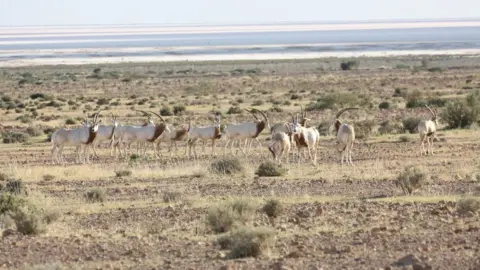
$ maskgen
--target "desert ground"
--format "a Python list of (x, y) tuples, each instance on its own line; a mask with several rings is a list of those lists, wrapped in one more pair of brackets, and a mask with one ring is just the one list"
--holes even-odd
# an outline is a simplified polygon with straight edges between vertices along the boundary
[[(238, 61), (183, 63), (135, 63), (70, 66), (13, 67), (0, 69), (0, 128), (3, 142), (0, 146), (0, 233), (0, 269), (480, 269), (480, 174), (478, 154), (480, 147), (476, 90), (480, 90), (480, 68), (477, 57), (465, 56), (358, 57), (351, 70), (340, 70), (342, 59), (334, 58), (275, 61)], [(240, 151), (224, 152), (225, 138), (217, 140), (214, 156), (210, 143), (197, 145), (198, 158), (185, 155), (185, 142), (178, 142), (178, 150), (168, 150), (168, 143), (161, 143), (161, 157), (155, 156), (150, 145), (146, 156), (136, 155), (135, 145), (127, 157), (112, 157), (107, 144), (101, 145), (98, 157), (92, 157), (89, 164), (75, 163), (73, 147), (65, 147), (66, 164), (52, 164), (48, 138), (54, 130), (64, 126), (76, 127), (83, 118), (101, 110), (100, 117), (104, 123), (111, 124), (110, 111), (123, 124), (143, 124), (146, 118), (133, 109), (160, 112), (171, 126), (186, 127), (190, 118), (192, 126), (211, 125), (214, 111), (221, 113), (221, 124), (246, 122), (255, 120), (244, 108), (256, 108), (265, 112), (271, 124), (291, 120), (291, 114), (300, 113), (300, 105), (307, 109), (308, 125), (317, 127), (321, 135), (317, 164), (299, 158), (293, 145), (289, 162), (273, 167), (278, 176), (264, 176), (258, 165), (274, 160), (267, 149), (269, 132), (266, 128), (245, 155)], [(354, 166), (341, 166), (339, 149), (330, 125), (336, 111), (344, 107), (358, 107), (362, 109), (343, 113), (340, 120), (354, 125), (357, 137), (353, 153)], [(419, 136), (411, 126), (431, 116), (424, 104), (434, 105), (440, 117), (434, 144), (434, 155), (420, 156)], [(455, 115), (464, 120), (455, 128), (450, 127)]]

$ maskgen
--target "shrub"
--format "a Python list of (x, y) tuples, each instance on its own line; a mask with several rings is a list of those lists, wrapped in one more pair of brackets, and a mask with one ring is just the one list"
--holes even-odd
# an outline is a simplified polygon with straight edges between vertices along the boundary
[(7, 131), (2, 133), (3, 141), (3, 143), (7, 144), (14, 143), (23, 143), (27, 142), (30, 136), (26, 133), (20, 132)]
[(390, 107), (390, 103), (388, 101), (384, 101), (380, 103), (378, 107), (380, 108), (378, 109), (389, 109)]
[(427, 181), (428, 175), (421, 170), (421, 169), (417, 167), (410, 166), (405, 168), (405, 170), (401, 173), (399, 175), (396, 181), (396, 186), (399, 186), (401, 188), (405, 195), (411, 194), (422, 187)]
[(229, 108), (227, 112), (227, 114), (238, 114), (242, 113), (242, 109), (240, 107), (236, 106), (233, 106)]
[(118, 170), (120, 171), (115, 171), (115, 173), (116, 177), (120, 178), (124, 177), (128, 177), (132, 175), (132, 171), (128, 170)]
[(355, 60), (350, 60), (348, 61), (343, 61), (340, 65), (341, 70), (351, 70), (358, 67), (359, 66), (359, 62)]
[(207, 224), (213, 232), (218, 233), (222, 233), (230, 231), (235, 225), (242, 225), (252, 220), (255, 210), (255, 206), (250, 200), (241, 198), (236, 198), (238, 199), (231, 200), (221, 204), (210, 207), (207, 212), (206, 221)]
[(109, 104), (109, 99), (108, 99), (104, 97), (105, 98), (99, 98), (96, 103), (98, 105), (105, 105)]
[(251, 105), (254, 106), (260, 106), (264, 104), (264, 101), (259, 99), (259, 100), (254, 101)]
[(26, 207), (23, 207), (10, 214), (11, 217), (14, 221), (18, 232), (27, 235), (37, 235), (42, 233), (46, 231), (45, 221), (44, 217), (38, 211), (34, 209), (30, 209)]
[(260, 164), (256, 172), (255, 173), (256, 175), (261, 176), (272, 177), (285, 175), (287, 173), (287, 169), (283, 168), (279, 165), (278, 165), (271, 161), (267, 161)]
[(67, 125), (76, 125), (77, 123), (74, 119), (70, 118), (66, 120), (65, 123)]
[(30, 136), (34, 137), (39, 136), (43, 134), (43, 131), (42, 130), (38, 128), (33, 126), (29, 126), (26, 130), (26, 133)]
[(4, 189), (4, 191), (17, 195), (26, 193), (26, 189), (24, 184), (22, 180), (9, 180), (5, 186)]
[(13, 194), (2, 192), (4, 193), (0, 193), (0, 215), (10, 212), (14, 212), (18, 210), (19, 208), (24, 206), (27, 202), (22, 198)]
[(464, 128), (468, 127), (475, 122), (477, 122), (479, 111), (469, 106), (466, 102), (462, 101), (452, 101), (454, 102), (449, 102), (445, 108), (441, 113), (441, 117), (442, 121), (446, 123), (448, 128)]
[(425, 105), (428, 105), (428, 102), (424, 100), (420, 99), (410, 99), (406, 104), (406, 108), (412, 108), (425, 107)]
[(364, 121), (359, 121), (355, 123), (355, 134), (356, 138), (361, 139), (367, 139), (372, 135), (373, 129), (375, 126), (375, 121), (373, 120), (362, 120)]
[(180, 201), (182, 197), (182, 193), (178, 191), (166, 191), (164, 192), (163, 193), (163, 201), (166, 203), (175, 202)]
[(480, 211), (480, 200), (476, 198), (466, 198), (459, 200), (457, 203), (457, 211), (462, 214), (471, 213), (475, 213)]
[(173, 114), (171, 108), (167, 106), (163, 107), (160, 111), (160, 115), (163, 116), (172, 116)]
[(43, 175), (43, 180), (46, 181), (50, 181), (55, 179), (55, 176), (50, 174), (47, 174)]
[(410, 141), (410, 137), (409, 137), (405, 135), (401, 136), (399, 138), (400, 143), (401, 142), (409, 142)]
[(105, 194), (103, 190), (99, 188), (95, 188), (91, 190), (86, 192), (85, 194), (85, 198), (87, 202), (93, 203), (98, 202), (104, 202), (105, 200)]
[(386, 120), (380, 124), (378, 131), (381, 134), (397, 134), (403, 131), (403, 128), (401, 124), (399, 123), (388, 120)]
[(257, 227), (253, 228), (245, 227), (241, 227), (227, 234), (223, 235), (218, 238), (216, 242), (224, 249), (230, 249), (229, 258), (233, 259), (237, 258), (252, 257), (258, 257), (264, 253), (269, 249), (272, 244), (275, 234), (275, 230), (271, 228), (265, 227)]
[(267, 216), (271, 218), (275, 218), (279, 216), (283, 211), (284, 210), (282, 205), (279, 200), (275, 199), (270, 199), (263, 205), (262, 210)]
[(186, 107), (183, 105), (177, 105), (173, 107), (173, 112), (175, 115), (179, 115), (183, 114), (186, 110)]
[(403, 121), (403, 128), (404, 132), (413, 133), (414, 133), (417, 131), (417, 127), (419, 123), (421, 120), (421, 118), (417, 117), (408, 117), (410, 118), (405, 118)]
[(244, 171), (244, 168), (239, 159), (234, 157), (225, 157), (217, 160), (211, 163), (210, 167), (210, 171), (211, 171), (217, 174), (231, 174), (240, 173)]

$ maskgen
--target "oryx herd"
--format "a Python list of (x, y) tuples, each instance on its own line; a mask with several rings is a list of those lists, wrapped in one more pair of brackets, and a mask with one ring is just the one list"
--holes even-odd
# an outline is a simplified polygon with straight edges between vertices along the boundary
[[(149, 111), (136, 110), (148, 117), (146, 123), (142, 125), (123, 125), (118, 122), (117, 116), (110, 113), (112, 125), (100, 125), (101, 120), (97, 120), (101, 111), (94, 113), (92, 121), (85, 119), (80, 127), (74, 128), (62, 128), (54, 132), (50, 138), (53, 145), (51, 152), (53, 163), (64, 163), (63, 154), (63, 146), (76, 146), (76, 162), (89, 163), (90, 159), (90, 146), (93, 151), (93, 155), (98, 157), (97, 146), (102, 142), (109, 142), (110, 155), (117, 156), (117, 149), (120, 157), (127, 157), (131, 152), (133, 143), (137, 143), (137, 154), (144, 156), (149, 148), (153, 148), (154, 155), (160, 158), (160, 146), (162, 142), (170, 143), (169, 150), (171, 154), (173, 145), (177, 151), (177, 142), (185, 142), (185, 155), (197, 157), (196, 145), (200, 140), (204, 144), (210, 140), (213, 155), (215, 155), (216, 141), (220, 139), (226, 140), (224, 151), (226, 155), (228, 146), (232, 155), (234, 142), (245, 156), (254, 140), (258, 145), (262, 145), (258, 137), (264, 130), (269, 131), (267, 148), (276, 162), (281, 162), (284, 155), (287, 163), (289, 162), (289, 154), (293, 145), (297, 147), (298, 161), (302, 160), (301, 153), (305, 151), (313, 164), (317, 164), (317, 148), (320, 142), (320, 134), (316, 127), (306, 125), (310, 120), (302, 106), (299, 114), (291, 115), (291, 121), (279, 122), (271, 126), (267, 114), (255, 108), (246, 111), (253, 115), (255, 121), (236, 124), (230, 123), (221, 125), (220, 113), (215, 114), (213, 124), (206, 126), (192, 126), (189, 119), (187, 127), (176, 128), (166, 122), (162, 116), (157, 113)], [(330, 125), (334, 129), (337, 142), (341, 147), (341, 164), (346, 163), (353, 166), (352, 151), (355, 140), (355, 130), (352, 124), (342, 123), (339, 119), (342, 114), (349, 110), (359, 110), (355, 107), (348, 107), (338, 111)], [(433, 140), (438, 124), (436, 111), (427, 106), (432, 115), (431, 119), (421, 121), (417, 127), (421, 143), (421, 154), (433, 154)], [(150, 115), (156, 115), (161, 122), (155, 123)], [(428, 149), (423, 148), (426, 140)], [(257, 113), (261, 115), (263, 119), (258, 118)], [(302, 158), (308, 158), (305, 154)]]

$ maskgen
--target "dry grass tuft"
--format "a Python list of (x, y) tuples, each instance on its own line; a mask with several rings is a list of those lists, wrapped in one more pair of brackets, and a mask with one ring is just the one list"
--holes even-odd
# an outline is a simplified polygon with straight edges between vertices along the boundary
[(164, 202), (166, 203), (177, 202), (181, 200), (182, 198), (182, 193), (178, 191), (166, 191), (164, 192), (162, 197)]
[(232, 259), (248, 257), (258, 257), (268, 251), (272, 245), (275, 234), (275, 230), (267, 227), (257, 227), (251, 228), (243, 226), (235, 230), (219, 237), (216, 242), (222, 249), (231, 249), (228, 257)]
[(230, 231), (234, 226), (239, 225), (243, 225), (252, 220), (256, 207), (256, 205), (247, 199), (242, 198), (238, 198), (218, 205), (213, 206), (209, 209), (207, 213), (206, 220), (207, 224), (213, 232), (218, 233), (222, 233)]
[(85, 193), (85, 197), (86, 201), (90, 203), (103, 202), (105, 201), (105, 193), (103, 189), (97, 188), (95, 188)]
[(284, 208), (280, 201), (276, 199), (270, 199), (263, 205), (262, 210), (267, 216), (271, 218), (275, 218), (279, 216), (283, 212)]
[(285, 175), (288, 171), (287, 169), (280, 166), (271, 161), (267, 161), (260, 164), (260, 165), (255, 173), (256, 175), (264, 177), (276, 177)]
[(408, 166), (402, 173), (400, 173), (395, 183), (401, 188), (405, 195), (410, 195), (414, 192), (418, 190), (425, 185), (428, 179), (428, 175), (422, 171), (419, 167)]
[(46, 175), (42, 175), (44, 176), (42, 177), (44, 181), (50, 181), (55, 179), (55, 176), (50, 174), (44, 174)]
[(457, 202), (457, 211), (462, 214), (471, 213), (475, 213), (480, 211), (480, 200), (477, 198), (475, 198), (471, 197), (473, 198), (468, 198), (462, 199)]
[(132, 171), (130, 170), (117, 170), (119, 171), (115, 171), (116, 178), (117, 177), (119, 178), (128, 177), (132, 175)]
[(244, 172), (245, 169), (241, 162), (238, 158), (232, 157), (223, 157), (211, 163), (210, 167), (210, 171), (217, 174), (227, 174), (229, 175)]

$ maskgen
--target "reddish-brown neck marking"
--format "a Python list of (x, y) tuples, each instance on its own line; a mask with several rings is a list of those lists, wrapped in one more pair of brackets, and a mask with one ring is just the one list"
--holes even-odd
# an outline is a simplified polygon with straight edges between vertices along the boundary
[(164, 132), (165, 128), (165, 124), (163, 123), (161, 124), (160, 124), (156, 126), (155, 125), (155, 129), (153, 137), (149, 140), (147, 141), (152, 142), (153, 142)]
[(91, 127), (87, 130), (89, 130), (89, 136), (86, 143), (88, 145), (92, 143), (96, 137), (97, 133), (98, 132), (93, 130), (94, 127)]
[(221, 134), (220, 128), (219, 127), (215, 127), (214, 134), (214, 138), (216, 139), (220, 139), (222, 135)]
[(335, 121), (335, 125), (334, 123), (336, 131), (338, 132), (339, 129), (341, 125), (341, 123), (338, 119)]
[(258, 137), (259, 134), (264, 130), (265, 126), (266, 126), (264, 121), (261, 121), (256, 123), (256, 132), (252, 138), (254, 138)]
[(295, 134), (294, 137), (295, 141), (298, 146), (304, 147), (308, 147), (308, 145), (307, 144), (304, 136), (303, 133), (297, 133), (299, 134)]
[(187, 135), (188, 131), (187, 129), (178, 129), (180, 130), (175, 130), (175, 135), (172, 140), (181, 140)]

